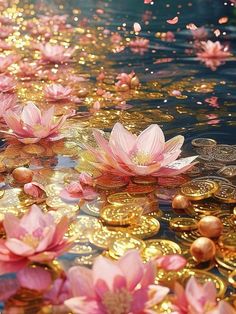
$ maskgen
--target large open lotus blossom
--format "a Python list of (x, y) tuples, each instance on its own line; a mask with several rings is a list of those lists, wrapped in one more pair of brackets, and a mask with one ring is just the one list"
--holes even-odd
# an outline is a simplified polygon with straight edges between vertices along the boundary
[(53, 216), (49, 213), (44, 214), (38, 206), (33, 205), (29, 211), (20, 219), (15, 216), (11, 213), (6, 213), (3, 223), (6, 235), (6, 239), (0, 239), (0, 274), (18, 271), (26, 266), (28, 263), (35, 262), (43, 263), (51, 261), (64, 252), (70, 244), (68, 240), (64, 239), (64, 235), (68, 227), (68, 218), (64, 216), (58, 223), (55, 222)]
[(93, 163), (94, 166), (103, 171), (125, 176), (144, 176), (148, 175), (159, 176), (174, 176), (184, 172), (191, 168), (193, 164), (190, 163), (197, 157), (182, 158), (176, 161), (181, 152), (181, 148), (184, 141), (184, 137), (179, 135), (166, 142), (164, 135), (160, 127), (155, 124), (151, 125), (138, 136), (134, 135), (124, 128), (122, 124), (116, 123), (110, 135), (109, 142), (102, 135), (99, 130), (95, 130), (93, 134), (98, 145), (98, 149), (87, 146), (87, 147), (94, 156), (97, 161)]
[(40, 49), (43, 61), (54, 63), (65, 63), (71, 61), (72, 54), (74, 53), (75, 49), (73, 48), (65, 48), (64, 46), (58, 45), (52, 45), (48, 43), (44, 44), (46, 45), (40, 45), (39, 49)]
[(12, 110), (8, 110), (3, 116), (5, 121), (9, 128), (13, 131), (10, 135), (14, 136), (21, 142), (26, 144), (39, 142), (41, 139), (45, 139), (54, 140), (58, 139), (59, 130), (70, 115), (64, 115), (55, 121), (54, 118), (54, 106), (50, 107), (47, 111), (41, 111), (37, 106), (30, 102), (21, 110), (20, 115)]
[(14, 94), (0, 94), (0, 120), (2, 120), (3, 116), (3, 114), (5, 114), (7, 110), (15, 108), (17, 103), (17, 96)]
[(205, 63), (206, 66), (210, 68), (214, 71), (220, 65), (228, 58), (232, 55), (231, 54), (228, 50), (228, 46), (223, 46), (219, 41), (213, 42), (209, 40), (205, 42), (201, 42), (201, 49), (198, 53), (197, 51), (197, 56), (201, 61)]
[(118, 80), (115, 85), (119, 91), (124, 91), (138, 87), (140, 83), (139, 84), (139, 80), (135, 73), (135, 72), (132, 71), (131, 73), (127, 74), (128, 73), (123, 73), (119, 74), (116, 78)]
[(133, 313), (137, 314), (156, 313), (150, 309), (155, 305), (162, 301), (170, 289), (154, 284), (155, 276), (155, 267), (151, 262), (144, 264), (139, 255), (138, 251), (132, 250), (127, 253), (117, 261), (112, 261), (104, 257), (100, 256), (95, 260), (92, 270), (82, 267), (76, 266), (71, 268), (68, 273), (68, 278), (73, 297), (65, 301), (65, 305), (76, 314), (86, 313), (93, 314), (124, 314)]
[(223, 301), (217, 302), (217, 292), (215, 286), (213, 282), (208, 282), (202, 285), (198, 283), (194, 277), (191, 277), (188, 281), (186, 285), (185, 290), (181, 285), (176, 282), (175, 295), (173, 300), (173, 310), (172, 314), (236, 314), (235, 310), (227, 303)]
[(60, 84), (53, 84), (46, 86), (44, 90), (45, 97), (50, 101), (61, 101), (69, 99), (71, 97), (72, 89), (69, 87), (65, 87)]
[(0, 75), (0, 91), (1, 93), (12, 92), (16, 86), (16, 82), (12, 77), (5, 75)]
[(0, 73), (3, 73), (7, 71), (8, 67), (14, 63), (14, 62), (19, 58), (13, 55), (7, 55), (9, 56), (1, 57), (0, 58)]

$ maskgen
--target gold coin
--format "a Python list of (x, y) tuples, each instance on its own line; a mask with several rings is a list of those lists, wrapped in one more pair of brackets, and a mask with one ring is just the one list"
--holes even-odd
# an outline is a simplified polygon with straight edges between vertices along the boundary
[(217, 249), (217, 253), (215, 257), (216, 262), (220, 265), (226, 269), (231, 270), (235, 270), (236, 268), (236, 252), (234, 251), (233, 251), (222, 249), (218, 250)]
[(133, 177), (131, 178), (133, 183), (137, 184), (146, 185), (153, 185), (157, 184), (157, 179), (155, 177), (151, 176), (136, 176), (138, 177)]
[(182, 251), (179, 245), (173, 241), (164, 239), (154, 239), (152, 240), (147, 240), (145, 241), (146, 247), (152, 247), (156, 248), (162, 252), (162, 255), (180, 254), (181, 254)]
[(169, 223), (170, 227), (172, 230), (181, 231), (188, 231), (195, 230), (197, 229), (197, 225), (198, 221), (196, 219), (190, 218), (180, 217), (182, 218), (172, 218)]
[(100, 212), (100, 216), (107, 224), (112, 225), (129, 225), (138, 221), (140, 218), (143, 211), (143, 208), (139, 206), (130, 204), (128, 205), (108, 205), (102, 208)]
[(68, 229), (68, 231), (66, 235), (68, 237), (76, 237), (77, 240), (82, 243), (90, 241), (89, 240), (89, 236), (92, 232), (99, 231), (102, 227), (102, 225), (98, 219), (94, 217), (84, 216), (78, 216), (75, 221), (71, 223)]
[(117, 259), (118, 259), (124, 255), (128, 250), (130, 250), (134, 249), (140, 251), (138, 252), (142, 252), (144, 250), (145, 246), (145, 242), (140, 239), (133, 237), (129, 236), (131, 237), (124, 237), (116, 239), (110, 243), (109, 248), (109, 254), (112, 258)]
[(49, 184), (45, 186), (45, 191), (48, 197), (53, 196), (58, 196), (63, 189), (64, 189), (64, 185), (60, 184), (52, 183), (53, 184)]
[(98, 188), (107, 190), (114, 189), (118, 189), (124, 187), (128, 185), (128, 181), (126, 178), (113, 176), (107, 175), (102, 175), (95, 180), (95, 184)]
[(194, 231), (184, 232), (180, 232), (176, 233), (176, 238), (179, 238), (182, 244), (187, 245), (185, 246), (190, 246), (194, 240), (195, 241), (198, 237), (202, 236), (197, 232), (199, 231), (197, 231), (192, 230)]
[(193, 200), (200, 200), (211, 197), (218, 189), (220, 187), (214, 181), (208, 180), (194, 180), (183, 185), (180, 190), (182, 195), (186, 196), (188, 199)]
[(109, 229), (114, 230), (125, 232), (126, 232), (134, 236), (142, 239), (151, 237), (158, 233), (159, 229), (160, 229), (160, 225), (159, 221), (152, 217), (146, 216), (141, 216), (140, 221), (138, 224), (131, 225), (125, 228), (119, 227), (109, 227)]
[(236, 270), (233, 271), (229, 274), (228, 279), (229, 283), (235, 288), (236, 288)]
[(140, 185), (132, 183), (131, 184), (130, 182), (125, 191), (126, 192), (132, 195), (145, 195), (154, 192), (155, 188), (155, 186), (151, 185)]
[(101, 254), (92, 253), (94, 254), (82, 255), (80, 256), (75, 258), (73, 262), (75, 265), (86, 266), (92, 266), (94, 263), (95, 258), (96, 258)]
[(189, 181), (189, 178), (183, 175), (177, 175), (179, 176), (169, 177), (159, 177), (158, 180), (158, 185), (165, 187), (171, 188), (178, 187), (181, 185), (182, 185)]
[(212, 155), (215, 160), (221, 162), (226, 163), (235, 162), (236, 160), (236, 149), (233, 145), (229, 145), (221, 144), (215, 146), (213, 152), (212, 150)]
[(196, 138), (191, 141), (191, 144), (196, 147), (211, 147), (216, 145), (217, 143), (214, 139), (206, 138)]
[(18, 211), (22, 213), (28, 210), (27, 206), (28, 207), (34, 204), (34, 199), (32, 199), (22, 192), (22, 189), (18, 188), (14, 188), (10, 189), (4, 190), (5, 192), (1, 199), (0, 204), (0, 212), (14, 212)]
[(206, 176), (202, 177), (196, 178), (192, 181), (203, 180), (203, 181), (208, 180), (213, 181), (220, 186), (223, 184), (230, 184), (231, 182), (227, 179), (222, 177), (216, 176)]
[(75, 243), (68, 251), (68, 253), (73, 254), (84, 255), (97, 253), (97, 248), (95, 248), (92, 244), (88, 243)]
[(236, 203), (236, 187), (232, 185), (228, 184), (221, 184), (219, 189), (218, 190), (214, 192), (214, 197), (218, 200), (225, 203)]
[(234, 251), (236, 251), (236, 232), (230, 232), (232, 233), (228, 233), (221, 236), (220, 237), (218, 241), (219, 244), (222, 248)]
[(110, 243), (116, 239), (123, 237), (130, 237), (130, 234), (124, 232), (118, 231), (112, 231), (105, 227), (103, 227), (99, 230), (95, 230), (97, 231), (90, 233), (89, 237), (89, 241), (94, 245), (99, 248), (106, 249), (109, 247)]
[(42, 146), (38, 144), (29, 144), (22, 147), (24, 148), (22, 150), (26, 153), (33, 155), (41, 155), (45, 152), (45, 148)]
[(65, 208), (69, 209), (74, 212), (77, 212), (79, 210), (79, 206), (74, 204), (68, 204), (62, 201), (62, 199), (58, 196), (49, 196), (45, 201), (47, 206), (51, 208), (52, 209), (61, 209)]
[(209, 282), (213, 282), (215, 285), (217, 292), (217, 297), (222, 298), (226, 292), (227, 286), (225, 282), (217, 276), (209, 272), (204, 270), (192, 269), (185, 269), (184, 275), (181, 279), (182, 283), (185, 285), (192, 275), (193, 276), (194, 276), (199, 283), (202, 284)]
[(146, 246), (143, 251), (141, 255), (143, 260), (146, 262), (161, 256), (164, 255), (162, 250), (157, 244), (156, 246), (155, 240), (146, 240), (145, 243)]
[(212, 259), (209, 261), (198, 263), (200, 262), (198, 262), (191, 256), (189, 257), (188, 255), (187, 261), (186, 268), (194, 269), (198, 269), (207, 271), (208, 269), (208, 271), (215, 267), (215, 263), (214, 259)]
[(194, 215), (201, 217), (209, 215), (216, 215), (216, 214), (221, 212), (221, 209), (219, 204), (210, 202), (200, 202), (198, 203), (192, 203), (186, 210), (187, 213), (191, 215), (196, 216)]
[(218, 171), (218, 174), (228, 178), (234, 178), (236, 175), (236, 165), (229, 165), (227, 166), (226, 166), (222, 168)]
[(131, 194), (124, 192), (120, 192), (122, 193), (118, 193), (112, 194), (107, 197), (107, 201), (111, 204), (117, 205), (136, 204), (140, 205), (144, 204), (148, 202), (148, 198), (146, 197), (141, 197), (135, 196), (137, 197), (130, 195)]
[(106, 202), (103, 198), (98, 197), (97, 199), (90, 201), (91, 202), (85, 201), (81, 206), (81, 210), (85, 213), (91, 216), (98, 217), (100, 216), (100, 210), (105, 206)]

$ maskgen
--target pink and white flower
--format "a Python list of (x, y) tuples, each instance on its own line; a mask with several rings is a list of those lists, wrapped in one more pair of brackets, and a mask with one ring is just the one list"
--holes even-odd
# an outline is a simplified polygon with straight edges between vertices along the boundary
[(175, 290), (175, 296), (173, 300), (173, 314), (231, 314), (235, 314), (235, 310), (227, 303), (223, 301), (217, 302), (217, 292), (215, 286), (213, 282), (208, 282), (203, 285), (199, 284), (195, 278), (191, 277), (188, 281), (185, 290), (181, 285), (177, 283)]
[(91, 200), (97, 197), (97, 194), (92, 187), (86, 184), (82, 184), (82, 182), (80, 181), (74, 181), (69, 184), (60, 192), (60, 196), (64, 201), (71, 202), (78, 202), (81, 200), (79, 199)]
[(130, 74), (124, 73), (119, 74), (116, 78), (118, 80), (115, 85), (119, 89), (117, 90), (122, 90), (122, 89), (125, 85), (127, 88), (127, 90), (132, 89), (133, 89), (139, 86), (140, 83), (138, 78), (135, 73), (135, 72), (132, 71)]
[(73, 90), (69, 87), (65, 87), (60, 84), (52, 84), (47, 86), (46, 86), (44, 90), (45, 97), (50, 101), (61, 101), (69, 99), (71, 95), (72, 91)]
[(3, 93), (12, 92), (16, 86), (16, 82), (12, 77), (5, 75), (0, 75), (0, 92)]
[(39, 48), (41, 52), (41, 56), (43, 61), (54, 63), (63, 63), (70, 62), (71, 60), (71, 58), (75, 50), (75, 48), (65, 48), (64, 46), (58, 45), (52, 45), (49, 43), (44, 44), (46, 45), (41, 45)]
[(35, 182), (29, 182), (31, 183), (26, 183), (23, 188), (25, 193), (30, 196), (36, 198), (40, 198), (45, 194), (45, 190), (43, 185), (39, 183)]
[(0, 94), (0, 121), (3, 117), (3, 116), (6, 112), (6, 111), (10, 109), (14, 110), (15, 106), (16, 108), (17, 100), (17, 96), (14, 94)]
[(77, 266), (71, 268), (68, 273), (68, 278), (73, 297), (65, 301), (65, 305), (76, 314), (86, 313), (93, 314), (108, 314), (121, 313), (150, 314), (155, 313), (152, 309), (153, 306), (161, 302), (168, 293), (169, 289), (158, 285), (154, 285), (155, 273), (155, 267), (151, 262), (143, 264), (138, 252), (134, 250), (127, 253), (117, 261), (112, 261), (104, 257), (100, 256), (95, 260), (92, 270), (82, 267)]
[(131, 40), (129, 45), (132, 52), (135, 53), (142, 55), (146, 52), (148, 51), (149, 45), (149, 39), (141, 38), (137, 37), (133, 40)]
[(184, 140), (183, 136), (179, 135), (166, 142), (164, 135), (160, 127), (155, 124), (151, 125), (138, 136), (135, 135), (126, 130), (120, 123), (115, 123), (108, 142), (101, 134), (99, 130), (95, 130), (93, 134), (98, 145), (98, 149), (87, 146), (89, 150), (94, 156), (97, 162), (93, 162), (92, 164), (99, 169), (106, 172), (126, 176), (134, 176), (138, 175), (143, 176), (149, 175), (158, 176), (174, 176), (184, 172), (191, 168), (193, 164), (191, 163), (197, 156), (175, 160), (179, 157)]
[(3, 116), (5, 121), (9, 128), (13, 131), (10, 135), (14, 136), (21, 142), (26, 144), (39, 142), (41, 139), (56, 140), (58, 136), (60, 128), (62, 127), (66, 120), (70, 115), (64, 115), (55, 121), (54, 114), (54, 106), (45, 111), (41, 111), (37, 106), (30, 102), (25, 106), (19, 114), (12, 110), (8, 110)]
[(17, 57), (13, 55), (7, 55), (9, 56), (1, 57), (0, 58), (0, 73), (3, 73), (7, 71), (8, 67), (14, 63), (15, 63), (18, 58), (19, 57)]
[(50, 262), (65, 251), (70, 245), (69, 241), (63, 238), (68, 226), (68, 218), (64, 216), (58, 223), (55, 222), (53, 216), (48, 213), (44, 214), (38, 206), (33, 205), (29, 211), (20, 219), (10, 213), (5, 214), (5, 217), (3, 223), (6, 235), (6, 239), (0, 239), (0, 274), (18, 271), (23, 268), (29, 263), (34, 262)]

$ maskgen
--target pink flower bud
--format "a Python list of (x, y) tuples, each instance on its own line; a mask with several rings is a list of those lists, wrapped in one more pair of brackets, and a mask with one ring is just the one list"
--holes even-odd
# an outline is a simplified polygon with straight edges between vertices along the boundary
[(79, 181), (83, 184), (91, 186), (93, 185), (93, 181), (91, 176), (86, 173), (81, 173), (79, 176)]
[(29, 195), (35, 198), (41, 198), (45, 192), (45, 190), (43, 186), (43, 185), (40, 184), (36, 182), (31, 182), (24, 185), (24, 192)]
[(83, 192), (83, 189), (80, 183), (78, 182), (71, 182), (71, 183), (67, 185), (65, 189), (66, 189), (66, 191), (72, 194)]

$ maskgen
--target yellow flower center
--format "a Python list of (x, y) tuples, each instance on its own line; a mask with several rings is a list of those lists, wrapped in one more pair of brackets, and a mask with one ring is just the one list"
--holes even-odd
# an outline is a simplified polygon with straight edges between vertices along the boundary
[(124, 288), (118, 291), (112, 292), (106, 292), (103, 298), (102, 304), (103, 304), (106, 310), (106, 314), (127, 314), (130, 312), (131, 308), (132, 297), (130, 293)]
[(39, 243), (39, 239), (30, 234), (27, 234), (20, 239), (26, 244), (35, 249), (36, 249)]
[(147, 165), (151, 163), (152, 159), (150, 154), (145, 152), (139, 151), (137, 153), (132, 156), (132, 158), (131, 158), (134, 163), (141, 166)]

